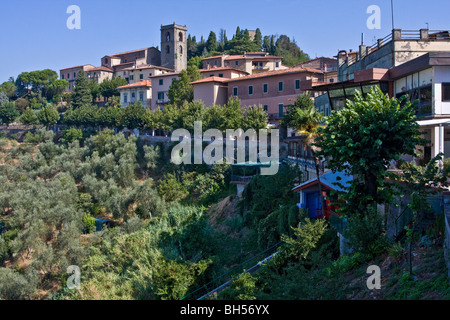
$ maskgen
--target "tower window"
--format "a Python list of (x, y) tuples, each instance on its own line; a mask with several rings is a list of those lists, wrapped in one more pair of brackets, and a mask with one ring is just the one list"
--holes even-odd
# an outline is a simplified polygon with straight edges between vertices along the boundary
[(169, 42), (170, 42), (170, 32), (167, 32), (166, 37), (166, 41)]
[(182, 32), (179, 32), (179, 41), (183, 41), (183, 36)]
[(170, 52), (170, 46), (166, 46), (166, 53), (169, 54)]
[(184, 54), (183, 53), (183, 47), (182, 46), (178, 47), (180, 48), (180, 55)]

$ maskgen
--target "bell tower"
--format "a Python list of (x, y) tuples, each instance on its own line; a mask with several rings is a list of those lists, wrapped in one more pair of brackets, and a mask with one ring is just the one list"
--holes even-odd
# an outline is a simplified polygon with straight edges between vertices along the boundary
[(187, 68), (187, 27), (185, 26), (177, 25), (175, 22), (171, 25), (161, 26), (161, 66), (171, 69), (173, 69), (178, 72)]

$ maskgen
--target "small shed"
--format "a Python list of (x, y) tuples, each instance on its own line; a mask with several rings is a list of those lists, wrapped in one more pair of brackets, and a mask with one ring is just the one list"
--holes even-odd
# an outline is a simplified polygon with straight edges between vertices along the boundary
[[(322, 218), (322, 205), (320, 200), (318, 179), (316, 178), (306, 181), (292, 189), (296, 193), (298, 193), (298, 207), (306, 209), (310, 218), (313, 219)], [(330, 203), (331, 197), (331, 191), (335, 190), (338, 191), (345, 191), (344, 188), (349, 186), (353, 178), (353, 177), (343, 172), (337, 171), (335, 172), (329, 171), (319, 177), (325, 202), (325, 218), (329, 219), (333, 210), (333, 208)]]

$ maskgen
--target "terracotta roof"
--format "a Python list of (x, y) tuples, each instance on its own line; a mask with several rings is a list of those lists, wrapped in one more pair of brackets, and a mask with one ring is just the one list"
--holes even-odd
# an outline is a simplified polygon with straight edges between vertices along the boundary
[(93, 65), (87, 64), (85, 65), (84, 65), (72, 67), (61, 69), (60, 70), (60, 71), (72, 69), (78, 68), (82, 68), (88, 66), (94, 67)]
[(229, 70), (235, 71), (240, 73), (244, 73), (248, 74), (248, 72), (238, 69), (231, 67), (228, 66), (224, 67), (212, 67), (208, 69), (200, 69), (199, 71), (202, 73), (218, 71), (222, 71)]
[(88, 71), (100, 71), (113, 72), (113, 70), (104, 66), (99, 66), (101, 67), (97, 67), (90, 69), (86, 70)]
[(142, 80), (142, 81), (136, 83), (130, 84), (123, 86), (118, 87), (117, 89), (122, 89), (138, 87), (151, 87), (152, 85), (151, 81), (146, 80)]
[(301, 67), (294, 67), (296, 68), (291, 68), (282, 70), (278, 70), (265, 72), (253, 74), (251, 75), (238, 78), (230, 79), (229, 82), (240, 81), (256, 78), (268, 77), (280, 75), (287, 74), (302, 72), (323, 73), (321, 70), (317, 69)]
[(108, 56), (111, 57), (115, 57), (127, 54), (146, 50), (150, 49), (148, 48), (144, 48), (142, 49), (133, 50), (129, 51), (115, 54)]
[(202, 60), (216, 59), (219, 58), (226, 57), (229, 55), (216, 55), (218, 56), (214, 56), (202, 58)]
[(229, 81), (230, 79), (228, 78), (218, 77), (212, 76), (214, 77), (210, 77), (196, 81), (190, 83), (193, 84), (205, 83), (212, 82), (217, 82), (224, 83)]

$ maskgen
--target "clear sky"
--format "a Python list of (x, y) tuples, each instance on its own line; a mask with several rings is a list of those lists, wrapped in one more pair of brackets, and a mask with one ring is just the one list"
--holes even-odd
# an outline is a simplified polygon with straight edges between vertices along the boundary
[[(187, 26), (188, 32), (199, 40), (202, 35), (206, 38), (211, 30), (218, 34), (221, 29), (225, 29), (230, 39), (238, 26), (242, 29), (254, 30), (259, 27), (264, 35), (285, 34), (296, 41), (300, 48), (311, 56), (335, 56), (339, 50), (357, 49), (361, 41), (361, 34), (364, 33), (365, 43), (371, 45), (378, 38), (383, 38), (391, 32), (391, 0), (316, 0), (312, 1), (300, 0), (157, 0), (32, 0), (10, 1), (1, 0), (0, 5), (0, 83), (23, 72), (48, 68), (58, 71), (62, 68), (86, 64), (100, 65), (100, 59), (105, 55), (160, 45), (160, 26), (175, 22)], [(428, 27), (433, 30), (450, 30), (450, 0), (394, 0), (395, 28), (415, 30)], [(69, 5), (78, 5), (81, 9), (81, 30), (69, 30), (65, 24), (69, 16), (66, 12)], [(370, 16), (366, 9), (371, 5), (378, 5), (381, 10), (381, 29), (369, 30), (365, 22)]]

